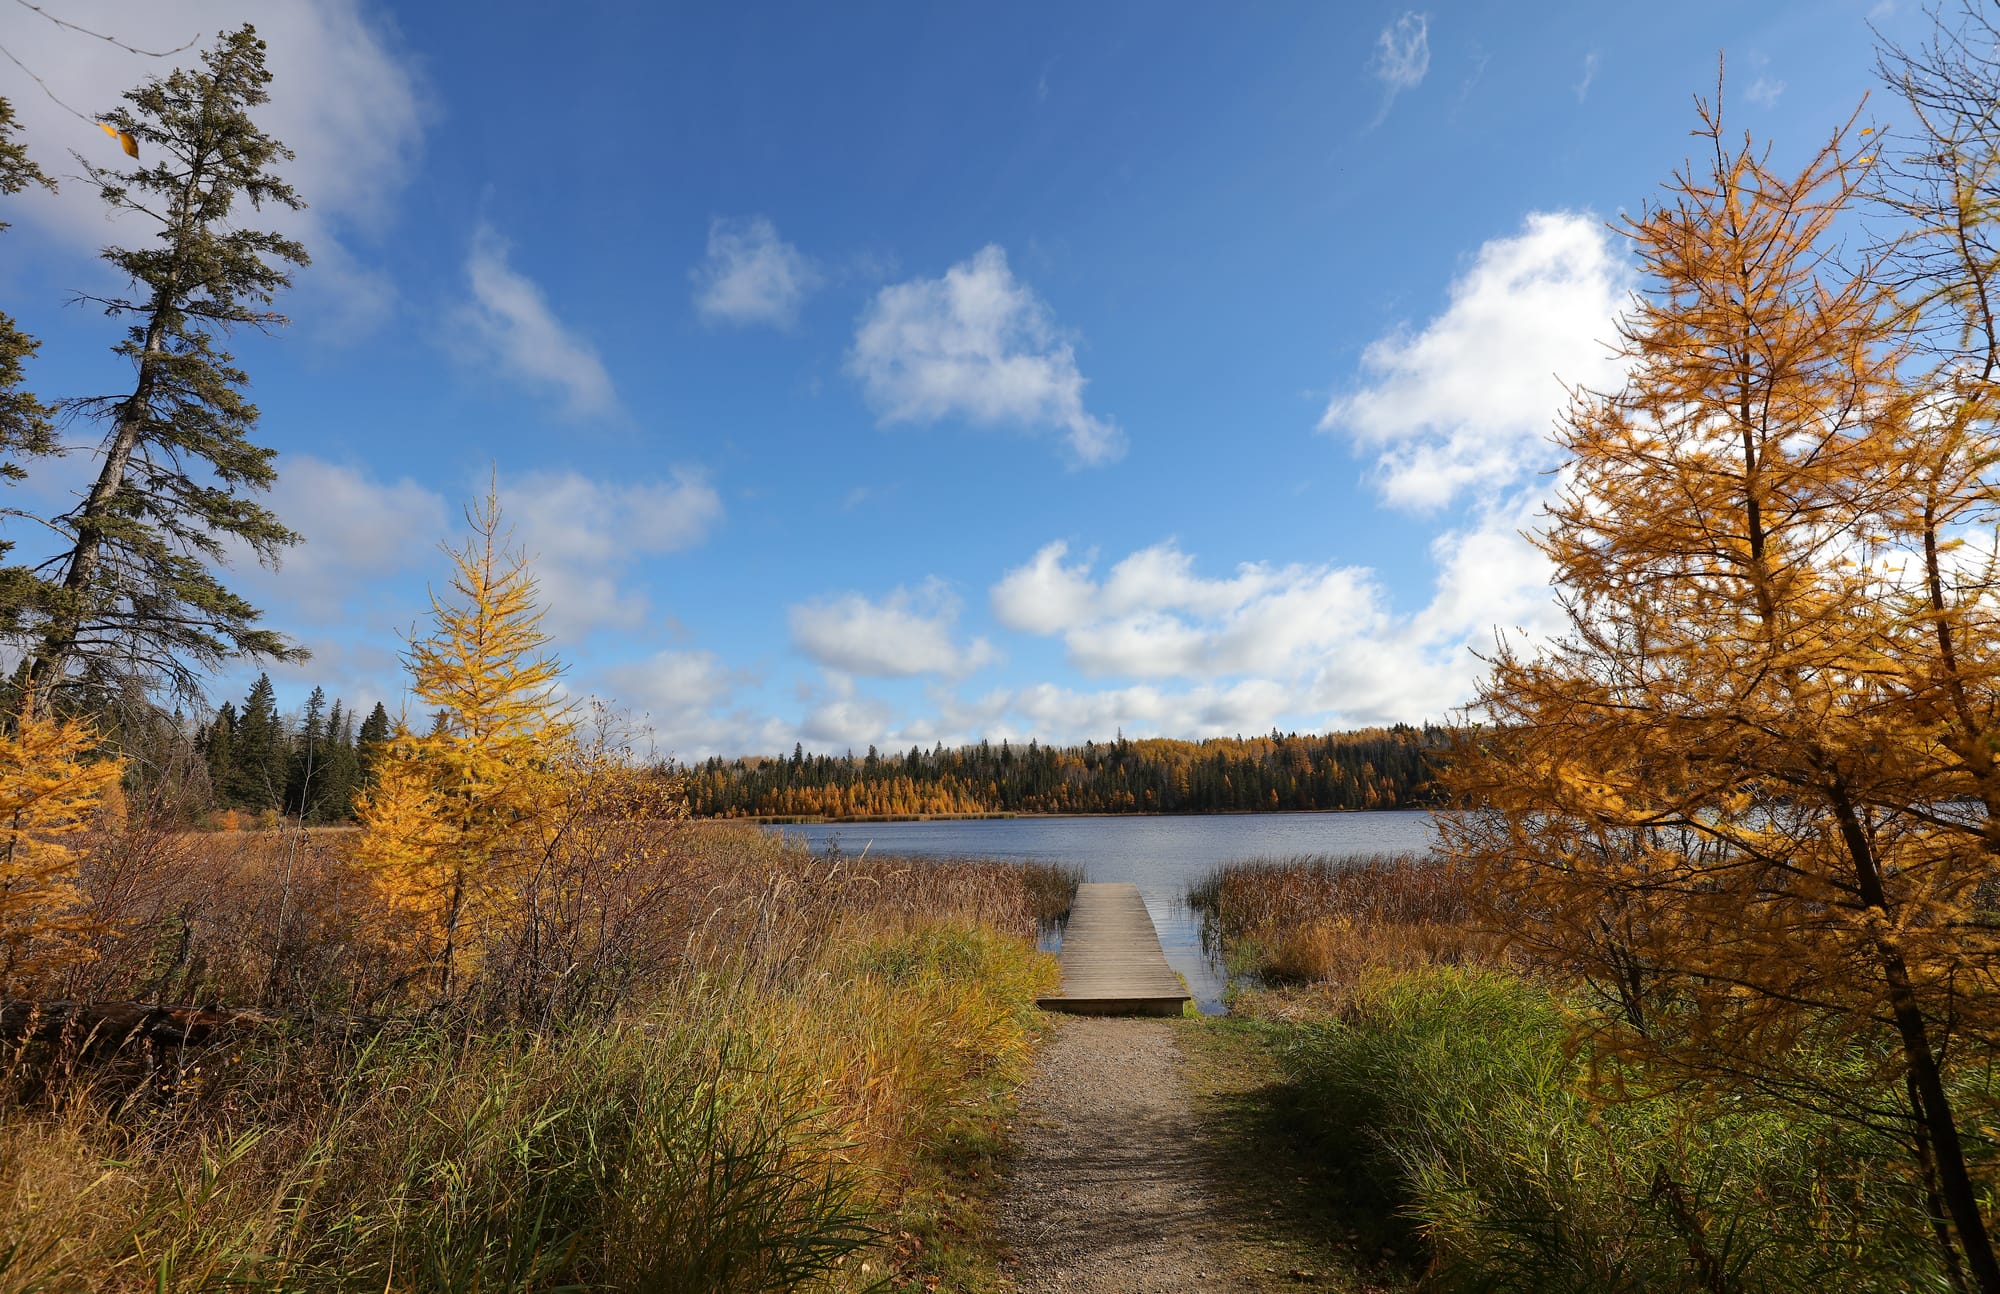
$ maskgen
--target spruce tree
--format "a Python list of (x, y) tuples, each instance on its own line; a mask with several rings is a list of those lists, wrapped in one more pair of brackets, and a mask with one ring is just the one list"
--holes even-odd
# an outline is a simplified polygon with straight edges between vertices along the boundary
[(289, 750), (283, 723), (277, 712), (275, 691), (267, 674), (260, 674), (247, 695), (236, 725), (232, 766), (228, 769), (226, 787), (232, 806), (258, 811), (281, 808), (289, 773)]
[(238, 718), (234, 703), (225, 701), (203, 734), (199, 743), (206, 763), (211, 788), (218, 808), (235, 807), (231, 795), (235, 764), (235, 734)]
[(314, 776), (319, 789), (314, 798), (314, 818), (323, 821), (344, 821), (352, 816), (354, 797), (360, 782), (353, 717), (337, 699), (328, 713), (323, 769)]
[[(0, 311), (0, 479), (17, 482), (26, 476), (20, 460), (48, 455), (56, 449), (50, 409), (24, 388), (24, 363), (38, 349), (38, 342), (5, 313)], [(34, 184), (53, 190), (54, 182), (28, 157), (24, 147), (11, 139), (16, 121), (10, 102), (0, 97), (0, 195), (14, 195)], [(41, 581), (31, 572), (15, 566), (0, 566), (0, 633), (16, 633), (25, 615), (39, 600)], [(13, 545), (0, 538), (0, 563)], [(12, 508), (0, 509), (0, 519), (16, 514)], [(8, 228), (8, 222), (0, 221), (0, 232)]]
[(392, 725), (384, 704), (378, 701), (360, 727), (357, 744), (358, 785), (366, 785), (371, 778), (381, 751), (391, 735)]
[(309, 697), (298, 736), (289, 754), (284, 808), (286, 813), (303, 818), (312, 814), (323, 792), (326, 757), (326, 700), (323, 688), (316, 685)]
[(273, 631), (258, 627), (260, 611), (222, 584), (213, 568), (233, 540), (269, 563), (299, 538), (250, 496), (274, 482), (273, 451), (250, 440), (259, 412), (243, 395), (249, 378), (217, 343), (234, 326), (268, 329), (285, 321), (268, 306), (308, 257), (299, 242), (246, 226), (244, 205), (300, 208), (303, 202), (271, 169), (292, 154), (256, 126), (250, 112), (268, 99), (263, 43), (249, 25), (222, 36), (196, 69), (181, 69), (137, 88), (104, 121), (136, 139), (143, 163), (124, 171), (87, 166), (88, 176), (112, 210), (158, 226), (157, 242), (137, 248), (109, 247), (103, 254), (137, 289), (129, 296), (87, 298), (130, 324), (116, 352), (133, 363), (134, 384), (122, 393), (68, 402), (66, 413), (106, 423), (99, 475), (79, 505), (50, 522), (67, 543), (36, 570), (53, 587), (17, 630), (29, 658), (31, 690), (133, 676), (194, 696), (202, 672), (239, 656), (295, 659), (304, 653)]

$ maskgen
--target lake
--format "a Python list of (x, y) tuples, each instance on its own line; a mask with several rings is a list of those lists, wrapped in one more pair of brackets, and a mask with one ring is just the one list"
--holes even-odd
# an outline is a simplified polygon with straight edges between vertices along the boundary
[(1187, 887), (1225, 863), (1310, 855), (1357, 855), (1430, 850), (1435, 842), (1432, 814), (1421, 810), (1234, 815), (1050, 817), (872, 823), (827, 823), (774, 827), (820, 853), (835, 836), (843, 852), (939, 857), (967, 857), (1064, 862), (1080, 867), (1089, 881), (1132, 881), (1140, 888), (1170, 964), (1185, 977), (1202, 1011), (1220, 1013), (1225, 979), (1219, 965), (1201, 948), (1199, 917), (1184, 903)]

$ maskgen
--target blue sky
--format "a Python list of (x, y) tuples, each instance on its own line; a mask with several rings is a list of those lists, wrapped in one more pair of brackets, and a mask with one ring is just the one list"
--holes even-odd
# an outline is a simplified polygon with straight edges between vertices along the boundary
[[(1893, 127), (1896, 103), (1873, 81), (1873, 35), (1920, 37), (1927, 19), (1907, 0), (1744, 6), (1264, 4), (579, 6), (284, 0), (127, 5), (80, 0), (60, 12), (141, 46), (167, 48), (256, 14), (276, 77), (268, 127), (299, 154), (289, 170), (311, 210), (286, 220), (316, 258), (288, 299), (289, 331), (237, 339), (282, 474), (272, 505), (309, 539), (276, 573), (243, 568), (236, 578), (316, 659), (273, 674), (292, 705), (316, 682), (351, 702), (402, 704), (398, 634), (420, 622), (464, 504), (496, 473), (520, 542), (534, 553), (572, 691), (615, 699), (679, 756), (1010, 737), (1198, 736), (1443, 718), (1469, 695), (1494, 633), (1553, 628), (1545, 568), (1521, 535), (1548, 489), (1546, 432), (1568, 382), (1616, 381), (1602, 346), (1631, 275), (1610, 221), (1648, 201), (1690, 148), (1691, 104), (1727, 54), (1729, 119), (1790, 157), (1822, 141), (1871, 90), (1870, 119)], [(122, 236), (76, 182), (15, 201), (0, 253), (5, 306), (45, 342), (30, 379), (45, 397), (114, 392), (126, 380), (105, 320), (68, 300), (109, 283), (94, 249)], [(64, 31), (11, 3), (0, 11), (0, 41), (86, 113), (162, 65)], [(31, 149), (59, 175), (112, 146), (0, 63)], [(71, 491), (93, 466), (84, 448), (15, 492), (30, 507)]]

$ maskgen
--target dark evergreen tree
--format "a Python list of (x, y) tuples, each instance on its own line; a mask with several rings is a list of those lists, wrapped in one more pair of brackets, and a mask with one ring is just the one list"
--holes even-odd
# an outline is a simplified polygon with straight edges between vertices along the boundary
[(260, 675), (248, 693), (236, 724), (232, 764), (221, 790), (225, 806), (256, 811), (282, 808), (289, 772), (290, 750), (282, 719), (277, 712), (275, 692), (268, 675)]
[(378, 701), (360, 727), (356, 749), (358, 772), (357, 787), (366, 786), (372, 774), (378, 753), (389, 738), (391, 731), (391, 722), (384, 704)]
[(302, 818), (313, 816), (324, 789), (327, 737), (327, 714), (324, 688), (315, 686), (308, 699), (299, 732), (291, 745), (284, 803), (285, 813)]
[[(20, 461), (50, 454), (56, 447), (49, 409), (25, 388), (24, 362), (38, 349), (38, 341), (20, 329), (11, 317), (0, 311), (0, 479), (17, 482), (26, 476)], [(0, 97), (0, 195), (13, 195), (34, 184), (53, 190), (54, 184), (29, 157), (22, 145), (13, 141), (14, 111), (6, 99)], [(12, 565), (0, 565), (0, 634), (16, 634), (43, 599), (44, 582), (30, 570)], [(0, 563), (4, 562), (13, 542), (0, 537)], [(18, 514), (11, 508), (0, 508), (0, 521)], [(0, 220), (0, 232), (9, 224)]]
[(360, 784), (360, 773), (352, 714), (337, 699), (328, 713), (326, 743), (323, 768), (315, 777), (320, 789), (315, 799), (314, 817), (322, 821), (345, 821), (353, 816), (354, 798)]
[(181, 69), (130, 92), (104, 120), (137, 141), (142, 163), (126, 171), (87, 167), (107, 206), (159, 228), (157, 243), (137, 248), (109, 247), (103, 256), (138, 289), (132, 296), (85, 298), (132, 322), (117, 352), (132, 363), (135, 383), (123, 393), (67, 403), (66, 412), (106, 423), (98, 477), (77, 507), (49, 521), (68, 542), (36, 570), (50, 582), (49, 598), (14, 628), (31, 660), (31, 689), (133, 675), (195, 695), (204, 671), (241, 656), (291, 659), (304, 654), (279, 634), (258, 626), (259, 610), (221, 584), (213, 568), (233, 540), (269, 563), (298, 537), (251, 497), (274, 481), (273, 451), (250, 440), (259, 412), (243, 395), (248, 378), (216, 343), (233, 326), (268, 329), (285, 321), (268, 306), (307, 254), (294, 240), (247, 227), (245, 207), (304, 205), (272, 168), (292, 155), (250, 116), (268, 97), (264, 45), (249, 25), (221, 37), (196, 69)]
[(199, 743), (206, 763), (211, 789), (218, 807), (230, 807), (228, 801), (236, 764), (235, 739), (238, 716), (234, 703), (225, 701), (203, 733)]

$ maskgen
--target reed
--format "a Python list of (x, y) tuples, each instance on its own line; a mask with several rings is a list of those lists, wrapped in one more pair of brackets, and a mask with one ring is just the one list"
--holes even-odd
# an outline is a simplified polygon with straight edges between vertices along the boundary
[(78, 997), (150, 996), (262, 1005), (278, 1025), (230, 1033), (206, 1047), (114, 1064), (72, 1062), (53, 1076), (46, 1049), (18, 1046), (0, 1084), (0, 1294), (32, 1290), (297, 1289), (529, 1291), (598, 1288), (717, 1291), (868, 1287), (941, 1269), (967, 1224), (968, 1174), (988, 1167), (1038, 1028), (1032, 1000), (1053, 982), (1053, 963), (1031, 941), (1057, 887), (1006, 864), (814, 857), (751, 828), (644, 822), (602, 824), (554, 861), (538, 899), (511, 912), (458, 1001), (423, 1001), (396, 986), (394, 952), (374, 946), (349, 833), (268, 831), (107, 839), (92, 857), (92, 897), (119, 915), (119, 934), (60, 986)]
[(1205, 938), (1224, 952), (1233, 972), (1254, 975), (1269, 984), (1321, 984), (1350, 987), (1371, 969), (1455, 965), (1495, 956), (1498, 942), (1474, 926), (1470, 875), (1461, 867), (1435, 856), (1415, 853), (1302, 857), (1227, 865), (1190, 889), (1189, 902), (1203, 914)]

